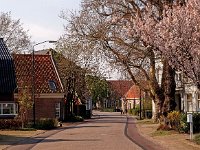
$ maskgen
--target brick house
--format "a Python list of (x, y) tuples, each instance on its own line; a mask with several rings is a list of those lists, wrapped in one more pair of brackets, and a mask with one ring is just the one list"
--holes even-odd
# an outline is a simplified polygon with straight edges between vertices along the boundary
[[(124, 96), (124, 99), (122, 101), (122, 106), (123, 110), (126, 109), (132, 109), (136, 107), (138, 104), (139, 106), (140, 100), (142, 100), (143, 109), (149, 109), (149, 106), (151, 109), (151, 99), (148, 92), (145, 92), (139, 89), (141, 88), (137, 87), (139, 86), (133, 85)], [(146, 106), (144, 108), (144, 105), (148, 105)]]
[[(125, 93), (124, 98), (125, 98), (122, 102), (122, 108), (123, 110), (128, 109), (132, 109), (136, 107), (137, 104), (138, 106), (140, 99), (140, 90), (138, 86), (134, 85), (127, 91), (129, 92)], [(142, 95), (141, 96), (142, 98)]]
[[(64, 117), (63, 106), (64, 100), (64, 96), (63, 87), (59, 76), (54, 63), (51, 55), (47, 54), (45, 55), (35, 54), (34, 57), (35, 62), (34, 65), (34, 73), (35, 101), (35, 117), (36, 119), (43, 118), (56, 118), (63, 119)], [(14, 54), (13, 57), (15, 67), (16, 81), (18, 88), (20, 88), (21, 84), (26, 84), (26, 86), (32, 90), (32, 55), (30, 54)], [(28, 114), (28, 118), (32, 120), (33, 118), (33, 110), (31, 109)], [(18, 97), (18, 93), (15, 93), (14, 97), (16, 102), (17, 102)], [(31, 95), (31, 91), (29, 94)]]
[(123, 100), (126, 93), (127, 93), (129, 89), (133, 86), (133, 82), (129, 80), (107, 80), (109, 86), (110, 92), (109, 98), (106, 100), (105, 100), (104, 104), (105, 108), (114, 108), (118, 107), (116, 108), (121, 108), (122, 104), (122, 98)]
[[(92, 101), (89, 90), (87, 88), (85, 80), (85, 70), (79, 66), (74, 63), (71, 59), (65, 57), (63, 54), (52, 49), (45, 49), (43, 50), (37, 51), (36, 54), (44, 55), (48, 54), (52, 56), (54, 62), (61, 80), (64, 90), (66, 96), (65, 107), (64, 120), (67, 120), (68, 118), (72, 113), (76, 115), (80, 115), (84, 117), (85, 117), (85, 113), (90, 116), (92, 112)], [(79, 114), (78, 110), (79, 105), (85, 105), (86, 112), (83, 112), (83, 114)], [(69, 92), (72, 97), (70, 99), (68, 93)], [(85, 106), (81, 106), (79, 107), (83, 107)]]
[(2, 38), (0, 38), (0, 118), (13, 118), (17, 115), (18, 111), (18, 106), (14, 101), (14, 99), (13, 94), (17, 86), (16, 83), (15, 77), (14, 66), (12, 57), (9, 52), (9, 51)]

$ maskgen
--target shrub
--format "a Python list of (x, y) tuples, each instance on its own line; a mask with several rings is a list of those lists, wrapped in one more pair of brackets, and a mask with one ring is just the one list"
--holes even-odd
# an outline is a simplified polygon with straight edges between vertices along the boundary
[(160, 124), (157, 129), (158, 130), (162, 130), (169, 131), (171, 129), (168, 125), (164, 124)]
[(134, 115), (139, 115), (139, 113), (140, 109), (138, 105), (134, 108), (136, 109), (132, 108), (134, 109), (129, 109), (128, 112), (129, 114)]
[(49, 118), (41, 118), (41, 119), (36, 121), (35, 129), (36, 128), (37, 129), (48, 130), (56, 128), (58, 125), (58, 120), (57, 119)]
[(180, 124), (179, 131), (181, 132), (188, 133), (190, 128), (189, 125), (189, 123), (187, 123), (187, 115), (188, 114), (184, 113), (182, 115), (181, 113), (180, 120)]
[(200, 113), (193, 113), (193, 129), (194, 133), (199, 133), (200, 131)]
[(79, 122), (80, 122), (84, 121), (83, 117), (79, 116), (75, 116), (75, 120)]
[(113, 108), (104, 108), (100, 110), (103, 112), (114, 112), (115, 109)]
[(167, 118), (172, 129), (179, 130), (180, 124), (181, 115), (180, 112), (176, 111), (171, 111), (173, 112), (168, 113)]
[(199, 146), (200, 144), (200, 134), (199, 134), (195, 136), (194, 140)]
[(21, 120), (17, 119), (0, 119), (0, 129), (17, 129), (21, 128), (21, 124), (22, 124)]
[(129, 114), (133, 115), (133, 109), (129, 109), (128, 112)]
[(68, 121), (75, 122), (80, 122), (84, 121), (83, 117), (79, 116), (75, 116), (73, 115), (67, 119)]
[(146, 110), (145, 113), (146, 118), (151, 119), (152, 117), (152, 110)]
[[(183, 114), (181, 115), (180, 126), (180, 131), (187, 133), (189, 133), (190, 127), (189, 123), (187, 121), (187, 114)], [(200, 113), (194, 113), (192, 114), (193, 116), (193, 132), (195, 133), (199, 133), (200, 131)]]

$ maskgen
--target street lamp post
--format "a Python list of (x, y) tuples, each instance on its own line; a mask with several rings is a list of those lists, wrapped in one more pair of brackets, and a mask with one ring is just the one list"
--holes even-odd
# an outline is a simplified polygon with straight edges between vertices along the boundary
[(139, 105), (140, 109), (140, 120), (142, 119), (141, 112), (142, 114), (141, 108), (142, 110), (141, 104), (142, 106), (141, 102), (142, 104), (141, 99), (142, 101), (141, 94), (141, 88), (140, 90), (140, 101)]
[(36, 120), (35, 105), (35, 49), (34, 51), (35, 47), (36, 46), (47, 42), (50, 43), (55, 43), (58, 41), (42, 41), (44, 42), (35, 43), (37, 44), (33, 45), (32, 54), (32, 93), (33, 107), (33, 122), (35, 128)]

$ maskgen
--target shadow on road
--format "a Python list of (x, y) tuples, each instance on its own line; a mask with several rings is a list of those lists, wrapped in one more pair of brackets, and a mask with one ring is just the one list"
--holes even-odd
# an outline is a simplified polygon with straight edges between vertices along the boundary
[(67, 141), (72, 142), (75, 141), (73, 142), (80, 141), (84, 141), (82, 142), (89, 141), (102, 141), (99, 139), (45, 139), (41, 142), (59, 142), (64, 141), (68, 142)]
[[(119, 124), (120, 123), (125, 125), (127, 121), (127, 117), (126, 115), (122, 115), (118, 113), (113, 113), (111, 114), (97, 114), (92, 116), (92, 119), (88, 119), (82, 123), (74, 124), (73, 124), (70, 126), (65, 126), (64, 122), (63, 125), (63, 127), (52, 130), (51, 130), (40, 135), (38, 135), (34, 137), (30, 137), (20, 141), (14, 143), (13, 141), (12, 146), (19, 145), (29, 145), (29, 148), (34, 147), (37, 143), (44, 142), (48, 142), (69, 141), (98, 141), (101, 139), (53, 139), (47, 138), (62, 131), (69, 129), (86, 128), (96, 128), (111, 127), (107, 125), (104, 124), (107, 123), (115, 123)], [(133, 124), (135, 127), (135, 122), (131, 120), (129, 120), (129, 125)], [(99, 125), (92, 125), (88, 123), (99, 123)], [(100, 125), (101, 123), (105, 125)], [(17, 137), (15, 138), (19, 138), (21, 137)]]
[(66, 129), (71, 129), (84, 128), (96, 128), (107, 127), (111, 127), (109, 126), (73, 126), (71, 127), (66, 127)]

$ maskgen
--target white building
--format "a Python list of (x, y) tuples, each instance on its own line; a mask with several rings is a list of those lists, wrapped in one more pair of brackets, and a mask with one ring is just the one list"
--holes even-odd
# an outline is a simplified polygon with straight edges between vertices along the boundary
[[(186, 77), (185, 78), (181, 72), (176, 72), (175, 78), (176, 84), (176, 86), (175, 101), (177, 105), (176, 108), (177, 111), (188, 112), (200, 112), (200, 92), (196, 86), (195, 86), (193, 82)], [(163, 66), (162, 62), (158, 59), (156, 62), (156, 77), (159, 83), (160, 86), (161, 84), (161, 82), (163, 70), (162, 71)], [(152, 101), (152, 106), (154, 112), (155, 105)]]
[(176, 77), (176, 83), (177, 87), (176, 94), (176, 99), (181, 99), (181, 110), (184, 112), (199, 112), (200, 110), (200, 92), (196, 86), (194, 85), (192, 81), (187, 78), (184, 77), (181, 72), (177, 72)]

